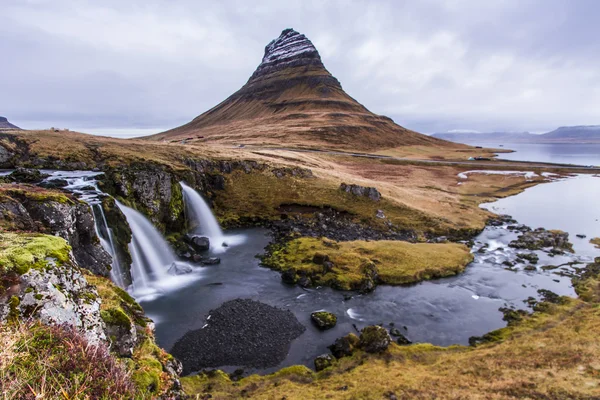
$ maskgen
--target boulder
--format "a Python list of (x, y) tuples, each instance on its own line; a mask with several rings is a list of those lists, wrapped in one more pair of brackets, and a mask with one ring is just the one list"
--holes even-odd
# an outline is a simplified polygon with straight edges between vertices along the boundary
[(337, 322), (337, 318), (335, 314), (329, 312), (323, 311), (319, 311), (311, 313), (311, 318), (313, 322), (319, 329), (324, 330), (334, 328)]
[(193, 269), (190, 265), (184, 263), (174, 262), (170, 267), (167, 272), (172, 275), (181, 275), (190, 273), (194, 270)]
[(334, 359), (332, 355), (328, 354), (323, 354), (319, 356), (314, 360), (314, 362), (315, 368), (317, 372), (325, 369), (333, 365), (334, 361)]
[(217, 265), (221, 262), (220, 258), (216, 257), (202, 257), (194, 254), (193, 259), (194, 261), (199, 263), (203, 265)]
[(190, 244), (195, 251), (200, 252), (208, 251), (210, 247), (210, 241), (208, 237), (193, 236), (190, 241)]
[(351, 356), (358, 347), (360, 340), (356, 335), (352, 333), (338, 339), (331, 345), (327, 347), (337, 359), (344, 357)]
[(46, 188), (51, 189), (63, 188), (68, 185), (68, 182), (64, 179), (54, 179), (50, 180), (46, 180), (40, 183), (39, 186)]
[(386, 329), (380, 326), (369, 326), (364, 328), (361, 332), (360, 337), (359, 347), (365, 351), (369, 353), (377, 353), (381, 352), (386, 351), (392, 340)]
[(381, 198), (381, 194), (376, 188), (372, 187), (364, 187), (359, 185), (342, 183), (340, 186), (340, 190), (353, 195), (360, 197), (364, 197), (369, 199), (373, 201), (379, 201)]
[(34, 169), (18, 168), (10, 174), (8, 178), (13, 181), (23, 183), (37, 183), (41, 182), (45, 178), (50, 175), (40, 173), (40, 170)]

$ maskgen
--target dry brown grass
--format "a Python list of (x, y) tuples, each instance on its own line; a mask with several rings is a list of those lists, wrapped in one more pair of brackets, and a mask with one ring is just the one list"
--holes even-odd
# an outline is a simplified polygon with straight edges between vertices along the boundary
[(593, 399), (600, 395), (600, 341), (596, 335), (600, 325), (600, 308), (573, 299), (565, 306), (554, 306), (549, 313), (538, 314), (519, 327), (513, 328), (505, 341), (476, 348), (454, 347), (442, 348), (426, 344), (403, 346), (392, 345), (389, 353), (378, 355), (357, 354), (350, 358), (343, 358), (332, 368), (315, 374), (299, 369), (286, 373), (278, 373), (267, 377), (251, 376), (234, 385), (222, 376), (211, 378), (203, 376), (183, 379), (184, 387), (190, 393), (210, 392), (214, 399), (245, 397), (257, 399), (332, 399), (386, 399), (392, 393), (399, 399), (578, 399)]

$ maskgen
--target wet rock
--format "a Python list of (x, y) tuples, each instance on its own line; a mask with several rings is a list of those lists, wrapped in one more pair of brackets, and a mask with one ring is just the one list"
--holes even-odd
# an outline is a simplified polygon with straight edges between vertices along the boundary
[(39, 170), (35, 169), (17, 168), (16, 170), (11, 173), (8, 177), (11, 181), (22, 183), (38, 183), (50, 175), (44, 174)]
[(397, 337), (396, 342), (399, 345), (409, 345), (413, 343), (403, 335), (399, 335), (401, 336)]
[(539, 256), (537, 254), (533, 253), (520, 253), (518, 254), (517, 255), (517, 259), (522, 262), (527, 261), (532, 264), (537, 264), (539, 260)]
[(39, 186), (50, 189), (58, 189), (63, 188), (68, 185), (68, 182), (64, 179), (53, 179), (49, 180), (45, 180), (39, 184)]
[[(201, 264), (206, 266), (209, 265), (216, 265), (220, 264), (221, 260), (220, 258), (216, 257), (200, 257), (197, 262), (201, 263)], [(195, 260), (196, 260), (195, 256), (194, 259)]]
[(511, 261), (507, 260), (506, 260), (502, 262), (502, 265), (509, 267), (514, 267), (515, 265), (515, 263)]
[(555, 230), (546, 230), (542, 228), (539, 228), (532, 231), (525, 232), (516, 239), (509, 243), (510, 247), (518, 249), (539, 250), (543, 250), (546, 248), (550, 248), (555, 251), (566, 251), (573, 252), (572, 245), (569, 241), (569, 234), (566, 232)]
[(362, 329), (360, 337), (359, 347), (365, 351), (369, 353), (377, 353), (386, 351), (391, 342), (391, 338), (386, 329), (380, 326), (369, 326)]
[(344, 357), (351, 356), (358, 347), (360, 340), (356, 335), (352, 333), (338, 339), (331, 345), (327, 347), (337, 359)]
[(209, 250), (210, 248), (210, 241), (208, 237), (193, 236), (190, 240), (189, 242), (193, 249), (198, 252), (204, 252)]
[(183, 263), (176, 262), (172, 264), (168, 270), (168, 273), (172, 275), (181, 275), (190, 273), (194, 270), (193, 269), (190, 265)]
[(332, 355), (328, 354), (323, 354), (319, 356), (314, 360), (314, 362), (315, 368), (317, 372), (325, 369), (333, 365), (334, 361), (334, 359)]
[(206, 368), (230, 365), (257, 368), (267, 368), (275, 366), (285, 359), (292, 341), (305, 331), (305, 327), (299, 323), (292, 312), (267, 305), (256, 301), (245, 299), (239, 299), (225, 302), (217, 309), (210, 312), (211, 317), (204, 328), (188, 332), (174, 345), (171, 353), (183, 363), (183, 375)]
[(587, 236), (584, 234), (576, 234), (576, 237), (583, 239), (585, 239)]
[(289, 269), (282, 272), (281, 277), (282, 281), (285, 283), (291, 284), (295, 284), (297, 280), (297, 277), (295, 272), (293, 269)]
[(312, 286), (312, 282), (310, 278), (306, 276), (300, 276), (296, 283), (300, 286), (304, 288), (307, 288)]
[(491, 226), (502, 226), (505, 224), (516, 224), (514, 223), (518, 222), (509, 215), (499, 215), (491, 217), (489, 220), (488, 218), (487, 224)]
[(372, 187), (365, 187), (358, 185), (353, 184), (347, 185), (349, 184), (342, 183), (340, 186), (340, 190), (360, 197), (365, 197), (373, 201), (379, 201), (381, 198), (381, 194), (376, 188)]
[(533, 265), (526, 265), (523, 269), (526, 271), (537, 271), (537, 268)]
[(311, 313), (311, 318), (313, 322), (319, 329), (324, 330), (334, 328), (337, 322), (337, 318), (335, 314), (329, 312), (323, 311), (320, 311)]

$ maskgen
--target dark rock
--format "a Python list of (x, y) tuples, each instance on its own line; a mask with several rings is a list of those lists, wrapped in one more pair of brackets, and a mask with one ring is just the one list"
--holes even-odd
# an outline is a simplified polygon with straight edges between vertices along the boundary
[(362, 329), (360, 336), (360, 340), (359, 347), (365, 351), (369, 353), (377, 353), (385, 351), (391, 343), (391, 338), (386, 329), (382, 327), (378, 326), (369, 326)]
[(583, 239), (585, 239), (587, 236), (583, 234), (576, 234), (576, 237)]
[(275, 366), (284, 360), (288, 352), (291, 341), (304, 332), (305, 328), (298, 322), (293, 313), (255, 301), (246, 299), (237, 299), (225, 303), (217, 309), (210, 312), (211, 317), (204, 328), (188, 332), (174, 345), (171, 353), (183, 363), (183, 375), (206, 368), (233, 365), (256, 368), (267, 368)]
[(333, 365), (334, 361), (334, 359), (332, 355), (328, 354), (324, 354), (319, 356), (314, 360), (314, 362), (315, 368), (317, 372), (327, 368)]
[(36, 169), (17, 168), (16, 170), (11, 173), (8, 177), (11, 181), (22, 183), (38, 183), (50, 175), (40, 173), (42, 172)]
[(539, 260), (539, 256), (537, 254), (533, 253), (521, 253), (517, 254), (517, 259), (522, 262), (525, 260), (529, 261), (532, 264), (537, 264)]
[(397, 337), (396, 341), (398, 345), (409, 345), (413, 343), (403, 335), (399, 335), (401, 336)]
[(353, 194), (353, 195), (361, 197), (365, 197), (373, 201), (379, 201), (381, 198), (381, 194), (376, 188), (372, 187), (365, 187), (358, 185), (353, 184), (347, 185), (349, 184), (342, 183), (340, 186), (340, 190), (344, 191), (344, 192)]
[(282, 272), (281, 277), (282, 281), (289, 284), (295, 284), (297, 280), (297, 277), (295, 272), (293, 269), (289, 269)]
[(507, 260), (506, 260), (502, 262), (502, 265), (510, 267), (514, 267), (515, 265), (515, 263), (511, 261)]
[(203, 257), (198, 261), (203, 265), (216, 265), (220, 264), (221, 260), (220, 258), (216, 257)]
[(306, 276), (300, 276), (296, 283), (300, 286), (304, 288), (307, 288), (312, 286), (312, 282), (310, 278)]
[(50, 189), (58, 189), (63, 188), (68, 185), (68, 182), (64, 179), (54, 179), (50, 180), (45, 180), (40, 183), (39, 186)]
[(324, 330), (334, 328), (337, 322), (337, 318), (335, 314), (329, 312), (323, 311), (320, 311), (311, 313), (311, 318), (313, 322), (319, 329)]
[(331, 345), (328, 348), (337, 359), (344, 357), (351, 356), (358, 347), (360, 340), (356, 335), (351, 333), (343, 337), (339, 338)]
[(402, 336), (402, 334), (397, 328), (393, 328), (391, 329), (390, 330), (390, 334), (391, 336), (395, 336), (397, 337)]
[(330, 262), (329, 257), (327, 254), (319, 253), (318, 252), (314, 254), (312, 262), (319, 265), (323, 265), (326, 262)]
[(200, 252), (208, 251), (210, 248), (210, 241), (208, 237), (193, 236), (189, 242), (195, 251)]
[(523, 269), (526, 271), (537, 271), (537, 268), (533, 265), (526, 265)]
[(510, 242), (509, 246), (517, 249), (540, 250), (547, 248), (553, 248), (549, 251), (565, 251), (573, 252), (572, 245), (569, 241), (569, 234), (565, 232), (553, 230), (551, 231), (540, 228), (536, 229), (536, 230), (525, 232), (515, 240)]

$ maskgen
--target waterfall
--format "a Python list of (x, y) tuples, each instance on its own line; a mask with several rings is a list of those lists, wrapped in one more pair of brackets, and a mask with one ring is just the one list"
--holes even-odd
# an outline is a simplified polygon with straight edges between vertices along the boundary
[(225, 250), (225, 246), (230, 246), (242, 243), (246, 238), (242, 235), (225, 235), (220, 226), (211, 209), (201, 195), (195, 190), (184, 183), (180, 182), (183, 191), (186, 215), (187, 220), (192, 232), (199, 235), (209, 237), (212, 251), (217, 253)]
[(118, 257), (114, 241), (114, 236), (112, 230), (108, 226), (102, 206), (100, 203), (90, 204), (94, 213), (96, 233), (104, 250), (110, 254), (112, 259), (111, 266), (111, 280), (121, 288), (125, 288), (126, 286), (124, 278), (124, 273)]

